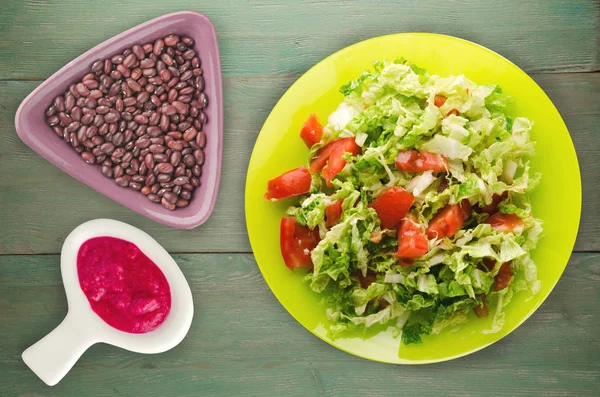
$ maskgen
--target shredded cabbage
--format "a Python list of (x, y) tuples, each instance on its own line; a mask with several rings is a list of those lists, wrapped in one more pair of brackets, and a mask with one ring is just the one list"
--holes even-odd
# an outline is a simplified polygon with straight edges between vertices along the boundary
[[(476, 84), (463, 75), (443, 77), (434, 75), (404, 60), (393, 62), (375, 62), (373, 68), (341, 87), (344, 100), (329, 117), (321, 142), (311, 149), (310, 158), (314, 157), (322, 146), (340, 137), (353, 137), (362, 151), (358, 156), (344, 155), (347, 165), (333, 180), (333, 189), (323, 189), (319, 174), (312, 175), (319, 180), (311, 194), (304, 196), (287, 213), (309, 229), (319, 228), (321, 240), (311, 254), (314, 269), (304, 277), (316, 293), (323, 293), (332, 335), (380, 324), (396, 328), (404, 343), (418, 343), (424, 335), (435, 334), (468, 321), (474, 307), (482, 305), (482, 297), (486, 296), (493, 319), (493, 327), (483, 332), (497, 332), (503, 328), (506, 307), (515, 291), (525, 291), (534, 295), (540, 288), (536, 267), (530, 256), (542, 232), (541, 222), (533, 217), (527, 196), (540, 180), (540, 175), (531, 171), (528, 158), (535, 154), (535, 146), (529, 136), (534, 123), (523, 117), (512, 118), (506, 109), (511, 99), (497, 86)], [(370, 205), (375, 198), (395, 185), (412, 193), (416, 200), (409, 212), (425, 229), (442, 207), (468, 200), (475, 211), (455, 235), (441, 239), (430, 240), (427, 254), (408, 265), (394, 255), (398, 246), (396, 230), (383, 230), (376, 211)], [(400, 172), (394, 161), (403, 149), (442, 155), (447, 161), (447, 172)], [(496, 230), (485, 222), (489, 215), (477, 209), (490, 204), (504, 192), (498, 211), (503, 214), (515, 214), (523, 220), (523, 226), (510, 232)], [(509, 286), (497, 292), (494, 287), (501, 263), (509, 262), (513, 275)], [(337, 225), (326, 228), (326, 206), (342, 199), (342, 217)]]

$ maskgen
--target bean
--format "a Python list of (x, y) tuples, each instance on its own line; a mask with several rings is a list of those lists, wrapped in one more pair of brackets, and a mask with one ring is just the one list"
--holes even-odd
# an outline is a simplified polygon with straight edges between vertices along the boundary
[(194, 156), (195, 161), (197, 165), (203, 165), (204, 163), (205, 158), (203, 150), (199, 149), (197, 150), (195, 150), (193, 154)]
[(189, 200), (181, 199), (176, 202), (176, 207), (180, 208), (184, 208), (188, 206), (189, 204)]
[(142, 114), (138, 114), (133, 117), (133, 119), (134, 121), (139, 124), (148, 124), (149, 118)]
[(124, 175), (115, 178), (115, 183), (120, 186), (122, 187), (126, 187), (129, 185), (130, 181), (130, 176)]
[(145, 54), (144, 50), (142, 46), (138, 44), (136, 44), (132, 46), (132, 51), (135, 56), (140, 60), (144, 59), (145, 55)]
[(151, 188), (148, 186), (143, 186), (141, 189), (141, 193), (146, 196), (148, 196), (151, 192)]
[(179, 41), (179, 37), (176, 35), (168, 35), (168, 36), (164, 38), (164, 45), (171, 47), (175, 46)]
[(170, 162), (173, 166), (177, 166), (181, 161), (182, 157), (181, 152), (177, 151), (174, 151), (170, 156)]
[(129, 183), (129, 187), (134, 190), (138, 191), (141, 190), (142, 186), (140, 183), (131, 181)]
[(104, 118), (105, 122), (110, 123), (108, 124), (114, 123), (118, 121), (119, 117), (118, 113), (114, 112), (110, 111), (112, 112), (107, 113)]
[(190, 60), (194, 58), (196, 54), (194, 50), (190, 49), (186, 51), (182, 53), (183, 59)]
[(189, 168), (193, 167), (196, 163), (195, 158), (192, 154), (186, 154), (185, 156), (184, 154), (183, 160), (184, 164)]
[(177, 108), (175, 106), (171, 105), (166, 105), (161, 108), (162, 110), (163, 115), (167, 115), (167, 116), (175, 114), (177, 112)]
[(171, 176), (170, 174), (160, 173), (156, 176), (157, 181), (160, 183), (168, 182), (171, 180)]
[(95, 62), (94, 62), (91, 67), (92, 71), (96, 73), (101, 72), (103, 69), (103, 61), (99, 60)]
[(183, 73), (182, 73), (180, 77), (180, 81), (186, 81), (190, 79), (193, 75), (192, 71), (188, 70)]
[(190, 180), (191, 179), (186, 176), (179, 176), (173, 180), (173, 183), (177, 186), (181, 186), (188, 183)]
[(107, 178), (112, 178), (113, 176), (113, 171), (111, 167), (107, 165), (103, 165), (101, 169), (104, 176), (109, 177)]
[(94, 164), (96, 160), (95, 156), (92, 153), (88, 152), (83, 152), (82, 151), (81, 156), (86, 163), (90, 164)]
[(172, 102), (176, 100), (178, 96), (179, 95), (177, 90), (175, 88), (171, 88), (168, 92), (167, 97), (167, 101), (172, 104)]
[(156, 178), (154, 174), (150, 173), (146, 178), (145, 180), (145, 184), (148, 186), (151, 186), (155, 184), (156, 182)]
[(122, 65), (128, 68), (131, 68), (136, 62), (136, 58), (135, 54), (131, 53), (125, 57), (122, 63)]
[(174, 61), (171, 56), (166, 53), (164, 53), (161, 55), (161, 59), (164, 63), (164, 64), (169, 66), (173, 65)]
[(169, 174), (173, 172), (174, 168), (172, 164), (168, 163), (164, 162), (166, 163), (161, 163), (157, 164), (155, 170), (157, 171), (156, 172), (164, 174)]
[(122, 77), (127, 78), (131, 76), (131, 72), (129, 68), (124, 65), (121, 64), (116, 66), (115, 70), (111, 73), (111, 77), (116, 80), (120, 79)]
[[(133, 171), (138, 172), (140, 171), (140, 162), (137, 158), (133, 158), (130, 163), (130, 167)], [(133, 156), (133, 152), (129, 152), (132, 153)], [(141, 172), (140, 173), (141, 175)]]
[(91, 138), (92, 143), (96, 146), (99, 146), (103, 144), (104, 143), (104, 139), (101, 137), (97, 135)]
[(149, 170), (150, 168), (150, 170), (154, 168), (155, 161), (154, 156), (150, 153), (149, 153), (145, 155), (144, 159), (144, 163)]
[(96, 126), (92, 125), (88, 127), (86, 127), (86, 129), (85, 134), (87, 138), (91, 138), (97, 135), (98, 133), (98, 129)]
[(192, 193), (188, 190), (182, 189), (181, 193), (179, 195), (180, 198), (186, 200), (190, 201), (192, 197)]
[(174, 211), (176, 208), (176, 204), (168, 202), (164, 197), (163, 197), (161, 201), (161, 204), (167, 209), (171, 211)]
[(200, 131), (196, 137), (196, 143), (200, 148), (204, 148), (206, 145), (206, 134), (202, 131)]
[(170, 137), (176, 140), (178, 140), (182, 139), (183, 135), (180, 131), (170, 131), (166, 136)]
[(167, 144), (168, 148), (169, 148), (174, 151), (180, 151), (184, 148), (183, 147), (182, 141), (172, 141)]
[(153, 54), (157, 56), (160, 56), (161, 52), (162, 53), (165, 43), (163, 39), (160, 39), (156, 40), (153, 46)]
[[(149, 200), (155, 203), (159, 203), (161, 202), (161, 198), (155, 194), (151, 193), (147, 196)], [(157, 184), (156, 186), (158, 186)]]
[(116, 165), (113, 169), (114, 178), (116, 178), (121, 177), (124, 173), (123, 167), (120, 165)]
[(153, 154), (154, 160), (157, 162), (167, 162), (169, 159), (168, 155), (167, 155), (163, 153), (156, 153), (158, 154)]
[(176, 108), (177, 113), (182, 114), (186, 114), (188, 111), (188, 106), (185, 104), (179, 101), (173, 101), (172, 105), (170, 105)]
[[(183, 139), (188, 142), (193, 140), (197, 137), (198, 133), (198, 131), (193, 127), (189, 127), (185, 132), (183, 135)], [(185, 126), (189, 126), (189, 123), (181, 123), (180, 125), (181, 127), (181, 124), (185, 124)]]
[(171, 78), (172, 77), (170, 71), (167, 69), (163, 69), (165, 70), (161, 70), (159, 74), (160, 77), (163, 82), (168, 82)]
[(174, 203), (178, 200), (178, 196), (174, 193), (170, 191), (165, 191), (163, 195), (163, 199), (171, 203)]
[(186, 46), (190, 47), (193, 47), (195, 43), (193, 39), (189, 37), (185, 36), (183, 36), (182, 38), (181, 36), (181, 40)]

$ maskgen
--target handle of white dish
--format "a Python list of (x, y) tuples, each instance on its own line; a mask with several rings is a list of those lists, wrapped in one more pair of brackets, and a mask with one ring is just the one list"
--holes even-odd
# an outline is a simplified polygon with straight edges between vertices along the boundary
[(95, 342), (88, 330), (81, 326), (81, 322), (77, 323), (72, 315), (68, 314), (64, 320), (51, 332), (39, 341), (24, 351), (21, 357), (25, 363), (35, 374), (49, 386), (54, 386), (63, 378), (74, 365), (81, 356)]

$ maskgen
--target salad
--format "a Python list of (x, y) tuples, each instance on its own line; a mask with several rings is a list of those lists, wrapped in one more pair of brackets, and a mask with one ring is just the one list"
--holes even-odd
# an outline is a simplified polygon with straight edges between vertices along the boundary
[(530, 137), (531, 121), (522, 117), (511, 118), (506, 110), (511, 101), (496, 85), (478, 85), (463, 76), (439, 77), (404, 60), (375, 62), (372, 68), (340, 88), (345, 98), (323, 126), (315, 114), (309, 117), (299, 135), (309, 149), (308, 163), (269, 181), (265, 198), (271, 201), (295, 197), (280, 225), (280, 247), (285, 264), (291, 269), (308, 268), (305, 280), (312, 290), (323, 295), (332, 336), (378, 324), (395, 327), (405, 344), (421, 342), (424, 335), (436, 334), (447, 328), (482, 317), (493, 316), (492, 327), (483, 332), (497, 332), (504, 326), (504, 309), (516, 291), (526, 290), (535, 295), (540, 288), (536, 267), (530, 256), (542, 231), (541, 222), (533, 217), (527, 195), (540, 180), (540, 174), (531, 172), (528, 158), (536, 151)]

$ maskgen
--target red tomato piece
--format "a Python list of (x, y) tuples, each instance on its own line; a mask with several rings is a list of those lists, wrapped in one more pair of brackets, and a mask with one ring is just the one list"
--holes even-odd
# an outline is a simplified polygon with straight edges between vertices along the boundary
[(454, 108), (455, 109), (450, 110), (444, 117), (449, 117), (451, 115), (459, 116), (460, 114), (458, 110)]
[(320, 240), (318, 230), (311, 230), (307, 227), (297, 223), (295, 217), (283, 217), (280, 226), (280, 247), (283, 259), (287, 267), (292, 270), (298, 267), (313, 268), (310, 253), (316, 246)]
[(343, 200), (339, 200), (335, 202), (328, 205), (325, 210), (326, 227), (329, 228), (337, 224), (341, 217), (342, 213), (342, 206)]
[(332, 187), (331, 180), (346, 166), (346, 161), (342, 158), (346, 152), (356, 155), (360, 153), (361, 149), (355, 142), (354, 138), (342, 138), (331, 142), (317, 152), (316, 156), (311, 160), (310, 167), (311, 172), (316, 173), (322, 170), (322, 175), (328, 186)]
[(394, 255), (400, 258), (411, 259), (419, 258), (428, 252), (428, 241), (419, 223), (414, 219), (407, 217), (401, 221), (398, 227), (398, 252)]
[(451, 237), (463, 227), (464, 221), (470, 217), (471, 213), (470, 205), (466, 199), (460, 203), (446, 206), (435, 215), (426, 230), (426, 234), (429, 239)]
[(441, 95), (436, 95), (434, 98), (434, 105), (439, 108), (443, 106), (447, 100), (447, 99), (445, 96)]
[(463, 217), (464, 222), (470, 218), (472, 213), (472, 209), (469, 201), (467, 200), (469, 199), (463, 199), (460, 204), (461, 204), (461, 210)]
[(414, 195), (399, 187), (392, 187), (380, 195), (370, 206), (375, 209), (381, 221), (382, 227), (386, 229), (393, 229), (406, 215), (414, 202)]
[(520, 217), (515, 214), (506, 214), (498, 212), (488, 218), (485, 222), (491, 225), (493, 229), (502, 232), (512, 232), (519, 233), (523, 231), (525, 226), (523, 221)]
[(484, 294), (477, 294), (476, 296), (480, 297), (483, 303), (479, 306), (474, 306), (473, 309), (477, 317), (480, 318), (488, 317), (489, 313), (489, 309), (487, 304), (486, 297)]
[(509, 284), (513, 275), (513, 272), (510, 266), (509, 262), (505, 262), (500, 267), (499, 271), (495, 277), (493, 288), (494, 291), (499, 291), (507, 287)]
[(311, 114), (305, 123), (301, 131), (300, 136), (303, 141), (304, 141), (308, 148), (310, 148), (321, 140), (323, 131), (323, 127), (319, 121), (316, 114)]
[(268, 200), (277, 200), (290, 197), (308, 193), (310, 191), (312, 183), (312, 178), (310, 172), (303, 166), (296, 169), (291, 170), (269, 181), (267, 190), (265, 194), (264, 198)]
[(492, 197), (492, 203), (489, 204), (477, 210), (478, 213), (486, 213), (490, 215), (491, 215), (498, 211), (498, 205), (504, 200), (508, 197), (508, 191), (504, 191), (501, 195), (495, 194)]
[(408, 172), (424, 172), (430, 170), (434, 172), (447, 172), (448, 166), (448, 162), (444, 156), (427, 152), (419, 152), (412, 150), (402, 150), (395, 159), (396, 166), (399, 171)]

